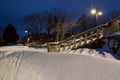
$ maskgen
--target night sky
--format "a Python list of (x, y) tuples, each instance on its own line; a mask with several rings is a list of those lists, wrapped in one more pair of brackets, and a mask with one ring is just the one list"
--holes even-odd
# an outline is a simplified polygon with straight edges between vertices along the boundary
[(55, 7), (68, 9), (66, 10), (73, 12), (78, 16), (83, 13), (87, 14), (89, 13), (92, 6), (96, 5), (102, 10), (104, 14), (112, 10), (120, 10), (120, 0), (0, 0), (0, 25), (4, 27), (4, 26), (8, 26), (6, 25), (10, 23), (12, 24), (17, 28), (18, 32), (21, 36), (25, 34), (24, 31), (24, 27), (23, 20), (24, 16), (37, 12), (41, 11), (42, 10), (48, 10), (53, 8)]

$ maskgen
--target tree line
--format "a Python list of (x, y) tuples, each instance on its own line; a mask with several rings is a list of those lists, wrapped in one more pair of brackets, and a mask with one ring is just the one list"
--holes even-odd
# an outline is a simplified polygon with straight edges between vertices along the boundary
[(51, 10), (48, 10), (44, 11), (29, 15), (24, 18), (24, 22), (28, 31), (31, 33), (33, 39), (35, 40), (35, 38), (41, 38), (39, 37), (34, 37), (37, 36), (41, 36), (38, 34), (45, 33), (47, 34), (47, 40), (50, 41), (56, 41), (63, 40), (64, 38), (64, 34), (66, 33), (68, 26), (67, 28), (68, 23), (72, 17), (72, 14), (66, 10), (65, 9), (55, 8)]
[[(91, 28), (95, 27), (96, 22), (94, 16), (88, 15), (89, 14), (84, 14), (80, 15), (77, 19), (73, 20), (73, 16), (75, 16), (71, 13), (73, 12), (70, 12), (65, 9), (58, 8), (54, 8), (50, 10), (47, 10), (36, 13), (29, 15), (24, 18), (24, 22), (26, 26), (26, 28), (30, 33), (32, 37), (33, 40), (41, 40), (41, 34), (45, 33), (46, 35), (45, 40), (47, 40), (47, 42), (53, 41), (58, 42), (56, 41), (60, 41), (72, 35), (82, 32)], [(99, 20), (97, 24), (98, 25), (102, 24), (109, 20), (114, 18), (120, 15), (120, 11), (116, 10), (114, 10), (110, 12), (106, 15), (102, 16), (99, 17)]]
[[(25, 24), (25, 30), (27, 30), (27, 34), (29, 35), (23, 37), (22, 42), (23, 44), (27, 43), (27, 40), (30, 39), (29, 42), (39, 42), (43, 43), (50, 42), (55, 42), (60, 41), (78, 33), (82, 32), (91, 28), (95, 27), (95, 18), (89, 14), (82, 14), (74, 20), (73, 19), (74, 14), (72, 12), (68, 11), (65, 9), (58, 8), (54, 8), (50, 10), (46, 10), (35, 13), (29, 15), (24, 17), (23, 21)], [(19, 35), (17, 33), (15, 28), (12, 24), (8, 24), (8, 25), (4, 30), (4, 28), (0, 26), (0, 45), (3, 41), (5, 43), (3, 44), (13, 43), (17, 43), (18, 39), (19, 39)], [(105, 23), (105, 22), (114, 18), (120, 15), (120, 11), (116, 10), (113, 10), (107, 14), (99, 17), (99, 22), (96, 24), (99, 25)]]

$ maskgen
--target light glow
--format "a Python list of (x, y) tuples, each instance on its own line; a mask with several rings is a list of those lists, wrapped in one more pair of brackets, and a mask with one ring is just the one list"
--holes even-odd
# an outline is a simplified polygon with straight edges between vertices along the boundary
[(98, 15), (102, 15), (103, 14), (100, 10), (100, 12), (98, 12)]
[(95, 8), (91, 10), (91, 14), (95, 15), (97, 12), (97, 10)]
[(26, 31), (25, 29), (25, 33), (28, 33), (27, 29)]

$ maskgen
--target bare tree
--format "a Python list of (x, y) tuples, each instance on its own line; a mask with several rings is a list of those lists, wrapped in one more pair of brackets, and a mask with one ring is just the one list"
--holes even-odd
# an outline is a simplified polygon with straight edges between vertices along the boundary
[(115, 17), (120, 16), (120, 11), (116, 10), (112, 10), (114, 11), (110, 11), (107, 16), (107, 19), (110, 20), (114, 19)]
[(41, 33), (44, 27), (43, 28), (44, 24), (44, 12), (40, 12), (33, 14), (25, 17), (24, 20), (25, 24), (27, 27), (31, 32), (32, 33), (37, 34)]
[(69, 24), (69, 25), (71, 28), (71, 34), (74, 34), (82, 32), (91, 28), (95, 27), (95, 21), (93, 17), (88, 15), (83, 14), (81, 15), (76, 19)]
[(44, 28), (44, 32), (46, 28), (46, 30), (48, 35), (48, 38), (49, 40), (52, 33), (54, 36), (53, 38), (53, 36), (51, 37), (55, 40), (53, 41), (59, 41), (59, 37), (60, 35), (60, 40), (63, 40), (64, 38), (64, 33), (66, 32), (67, 24), (69, 21), (71, 16), (71, 12), (68, 12), (67, 10), (59, 8), (52, 8), (54, 9), (44, 11), (30, 15), (25, 17), (24, 20), (25, 24), (27, 25), (30, 32), (33, 33), (38, 34), (42, 32)]
[[(45, 33), (44, 29), (46, 28), (45, 23), (45, 15), (44, 11), (42, 12), (40, 12), (33, 14), (30, 15), (25, 17), (24, 20), (25, 24), (29, 34), (30, 37), (31, 35), (31, 40), (34, 41), (41, 41), (41, 37), (42, 39), (45, 39), (40, 36), (43, 36), (41, 34)], [(46, 36), (46, 35), (45, 34), (45, 36)]]
[(46, 20), (48, 28), (49, 33), (53, 32), (54, 34), (54, 41), (58, 41), (59, 40), (58, 35), (59, 37), (58, 33), (60, 33), (60, 38), (61, 40), (64, 39), (64, 32), (66, 31), (66, 27), (68, 26), (66, 26), (70, 18), (70, 14), (67, 10), (58, 8), (55, 8), (49, 11), (47, 11), (46, 18)]
[(111, 20), (119, 16), (120, 16), (120, 11), (118, 10), (113, 10), (107, 13), (105, 14), (107, 15), (103, 15), (101, 19), (101, 23), (103, 24), (106, 23), (106, 22)]

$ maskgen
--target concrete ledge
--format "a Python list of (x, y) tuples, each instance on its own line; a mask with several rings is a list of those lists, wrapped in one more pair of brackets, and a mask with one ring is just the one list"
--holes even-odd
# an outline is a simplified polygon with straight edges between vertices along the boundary
[(48, 52), (60, 52), (60, 47), (59, 42), (52, 42), (48, 43)]

